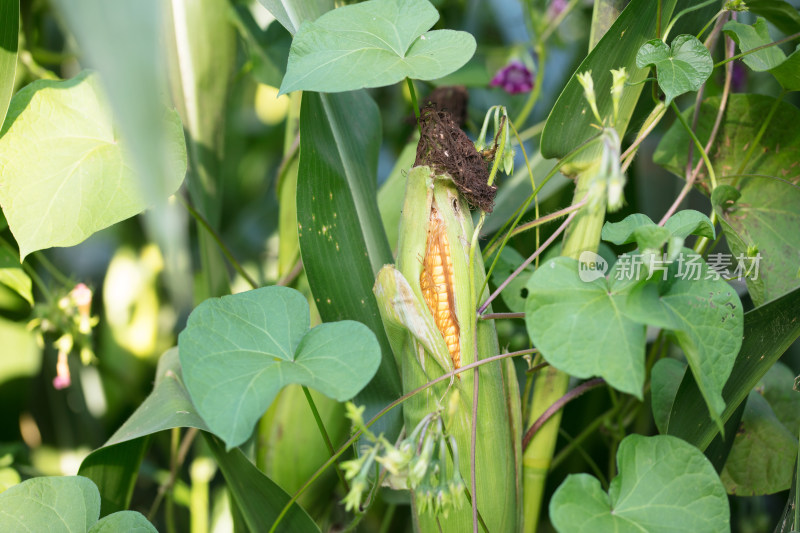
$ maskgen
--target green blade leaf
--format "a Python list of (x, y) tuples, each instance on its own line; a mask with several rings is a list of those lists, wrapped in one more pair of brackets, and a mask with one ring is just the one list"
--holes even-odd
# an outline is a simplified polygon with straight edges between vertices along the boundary
[[(382, 228), (376, 197), (377, 160), (381, 137), (380, 116), (376, 105), (365, 92), (335, 94), (303, 93), (300, 121), (300, 156), (297, 191), (298, 235), (303, 263), (316, 305), (324, 322), (331, 322), (345, 319), (356, 320), (369, 326), (381, 345), (382, 361), (376, 377), (357, 397), (358, 403), (366, 406), (365, 417), (371, 417), (401, 394), (400, 378), (372, 290), (376, 274), (382, 266), (393, 262), (391, 251)], [(397, 435), (401, 422), (401, 412), (395, 410), (379, 421), (375, 431)]]
[[(794, 230), (800, 226), (800, 169), (797, 162), (800, 157), (800, 110), (788, 103), (778, 102), (772, 97), (752, 94), (731, 94), (715, 143), (709, 151), (712, 164), (717, 171), (720, 184), (712, 200), (732, 254), (737, 257), (748, 257), (756, 253), (760, 254), (757, 280), (750, 276), (744, 277), (756, 306), (782, 295), (800, 285), (796, 255), (786, 251), (800, 249), (800, 233)], [(687, 155), (686, 147), (691, 141), (679, 124), (672, 127), (663, 138), (654, 156), (654, 160), (679, 176), (683, 176)], [(719, 108), (719, 99), (715, 97), (704, 101), (699, 111), (697, 134), (702, 143), (707, 142)], [(775, 112), (761, 139), (753, 145), (766, 115), (774, 108)], [(707, 178), (703, 169), (700, 175), (702, 192), (709, 193)], [(735, 187), (740, 196), (733, 198), (724, 185)], [(694, 111), (691, 107), (683, 113), (689, 120)]]
[[(235, 503), (250, 530), (254, 532), (267, 532), (290, 499), (288, 494), (256, 468), (238, 448), (226, 451), (223, 443), (212, 435), (204, 432), (205, 440), (215, 457)], [(294, 502), (282, 521), (278, 531), (290, 533), (301, 533), (320, 532), (319, 528), (304, 510)]]
[(759, 16), (764, 17), (781, 31), (787, 35), (795, 33), (800, 31), (800, 14), (796, 8), (783, 0), (750, 0), (746, 3), (749, 11)]
[(709, 52), (705, 47), (696, 37), (689, 35), (679, 35), (674, 39), (669, 47), (662, 41), (657, 39), (649, 41), (640, 48), (636, 57), (636, 65), (640, 68), (651, 66), (656, 67), (658, 83), (666, 96), (665, 105), (669, 105), (674, 98), (687, 92), (698, 90), (703, 83), (708, 79), (713, 69), (714, 63)]
[(212, 432), (220, 436), (229, 448), (239, 445), (249, 438), (256, 423), (270, 405), (281, 388), (291, 383), (306, 385), (340, 401), (348, 400), (361, 390), (374, 375), (380, 360), (380, 348), (372, 332), (362, 324), (352, 321), (323, 324), (309, 331), (309, 309), (306, 299), (298, 291), (286, 287), (272, 286), (203, 302), (190, 315), (186, 328), (179, 336), (180, 359), (185, 382), (194, 404)]
[(758, 384), (756, 388), (768, 402), (777, 417), (781, 422), (796, 437), (800, 431), (800, 395), (794, 387), (795, 373), (784, 363), (778, 360), (769, 370), (764, 377)]
[[(778, 46), (771, 46), (746, 55), (742, 59), (748, 67), (756, 71), (768, 71), (773, 74), (782, 86), (788, 90), (800, 90), (800, 51), (795, 51), (788, 58)], [(725, 24), (723, 31), (736, 42), (742, 52), (747, 52), (751, 50), (768, 44), (772, 42), (765, 19), (759, 17), (752, 26), (740, 23), (732, 20)]]
[(798, 446), (797, 436), (779, 421), (766, 399), (754, 390), (749, 395), (740, 426), (721, 476), (728, 493), (743, 496), (771, 494), (789, 489), (792, 482), (793, 472)]
[[(726, 422), (753, 388), (800, 334), (800, 323), (797, 319), (797, 310), (800, 306), (800, 288), (749, 312), (744, 315), (744, 329), (742, 345), (729, 377), (722, 391), (725, 409), (719, 417)], [(704, 451), (719, 431), (711, 418), (704, 418), (697, 411), (696, 406), (704, 400), (692, 373), (686, 373), (674, 402), (667, 429), (668, 433), (682, 438)]]
[(645, 326), (627, 317), (624, 312), (628, 291), (613, 279), (607, 280), (602, 276), (591, 281), (583, 281), (578, 270), (579, 261), (566, 257), (558, 257), (540, 266), (531, 276), (527, 286), (526, 323), (531, 340), (550, 364), (576, 377), (602, 376), (612, 387), (641, 398), (644, 377)]
[(617, 455), (619, 474), (612, 482), (608, 494), (603, 491), (598, 480), (586, 474), (570, 475), (555, 492), (550, 503), (550, 516), (557, 531), (564, 533), (599, 531), (612, 531), (620, 533), (676, 533), (686, 531), (725, 532), (730, 530), (728, 498), (713, 467), (700, 451), (677, 438), (666, 436), (645, 437), (631, 434), (621, 442)]
[(699, 384), (705, 400), (713, 419), (721, 426), (720, 415), (726, 407), (721, 392), (733, 367), (735, 356), (741, 345), (743, 323), (741, 303), (734, 289), (718, 276), (714, 279), (714, 272), (688, 249), (684, 249), (683, 257), (696, 257), (701, 263), (696, 273), (687, 268), (684, 274), (663, 286), (650, 282), (640, 283), (631, 290), (626, 303), (626, 313), (649, 325), (671, 330), (675, 335)]
[(114, 513), (103, 518), (96, 523), (89, 529), (88, 533), (115, 533), (123, 531), (127, 533), (158, 533), (156, 528), (149, 522), (145, 516), (138, 512), (125, 510)]
[(99, 489), (101, 501), (101, 517), (127, 509), (130, 504), (141, 463), (149, 444), (149, 439), (145, 437), (140, 437), (111, 446), (107, 445), (94, 451), (85, 458), (81, 464), (78, 474), (92, 480)]
[[(601, 117), (612, 116), (613, 106), (610, 91), (612, 84), (610, 70), (625, 67), (630, 74), (629, 83), (634, 84), (647, 78), (647, 70), (637, 68), (635, 59), (638, 50), (653, 34), (659, 3), (651, 0), (632, 0), (574, 73), (560, 95), (549, 116), (541, 137), (541, 153), (546, 158), (563, 157), (598, 132), (592, 125), (594, 117), (584, 96), (583, 89), (577, 78), (578, 73), (592, 71), (598, 108)], [(644, 84), (626, 86), (619, 107), (619, 117), (615, 127), (620, 135), (624, 135)], [(662, 24), (666, 25), (674, 10), (677, 0), (664, 0), (660, 3), (662, 12)]]
[[(18, 92), (12, 100), (10, 110), (0, 138), (0, 202), (12, 232), (20, 246), (21, 259), (31, 252), (54, 246), (69, 246), (79, 243), (95, 232), (139, 213), (148, 207), (137, 176), (128, 162), (126, 144), (118, 135), (97, 76), (85, 71), (73, 79), (64, 81), (38, 80)], [(169, 146), (172, 156), (165, 189), (172, 195), (180, 186), (186, 170), (186, 155), (183, 130), (177, 114), (171, 111), (167, 116), (169, 131)]]
[(280, 89), (280, 94), (298, 90), (329, 92), (339, 92), (390, 85), (408, 78), (426, 80), (437, 79), (453, 72), (465, 64), (473, 56), (476, 46), (475, 40), (469, 33), (449, 30), (428, 31), (439, 18), (438, 12), (428, 0), (371, 0), (355, 5), (347, 6), (328, 12), (312, 22), (304, 22), (296, 33), (290, 51), (286, 74)]
[(100, 511), (100, 496), (97, 488), (91, 480), (78, 476), (65, 477), (40, 477), (32, 478), (12, 487), (0, 494), (0, 531), (46, 531), (54, 533), (69, 533), (86, 531), (98, 520)]
[(0, 48), (0, 128), (2, 127), (14, 88), (18, 52), (19, 28), (19, 0), (0, 0)]

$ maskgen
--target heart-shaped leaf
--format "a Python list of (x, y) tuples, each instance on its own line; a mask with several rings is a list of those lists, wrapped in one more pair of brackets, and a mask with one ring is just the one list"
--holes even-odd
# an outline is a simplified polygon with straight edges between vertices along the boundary
[(98, 519), (100, 514), (100, 497), (98, 489), (91, 480), (80, 476), (66, 477), (37, 477), (29, 479), (8, 489), (0, 495), (0, 531), (46, 531), (56, 533), (86, 532)]
[(628, 285), (612, 276), (608, 280), (602, 276), (587, 282), (580, 278), (578, 261), (567, 257), (559, 257), (545, 263), (530, 276), (526, 306), (526, 324), (532, 342), (551, 365), (581, 379), (599, 375), (617, 389), (641, 398), (644, 379), (645, 327), (631, 319), (624, 313)]
[(283, 386), (293, 383), (309, 386), (339, 401), (349, 400), (364, 387), (374, 375), (380, 362), (380, 347), (373, 333), (360, 322), (346, 321), (323, 324), (309, 331), (309, 309), (305, 298), (297, 291), (285, 287), (273, 286), (202, 302), (190, 315), (186, 329), (179, 335), (179, 353), (185, 384), (198, 411), (210, 429), (224, 440), (228, 448), (241, 444), (249, 437), (255, 424)]
[(619, 474), (611, 483), (608, 493), (604, 492), (598, 480), (587, 474), (570, 475), (555, 492), (550, 503), (550, 515), (556, 530), (562, 533), (609, 531), (620, 533), (674, 533), (690, 531), (701, 532), (725, 532), (730, 530), (728, 499), (720, 480), (708, 459), (696, 448), (678, 438), (667, 436), (644, 437), (639, 435), (630, 435), (621, 442), (617, 455)]
[(429, 80), (440, 78), (460, 68), (473, 56), (476, 46), (475, 40), (469, 33), (449, 30), (428, 31), (439, 18), (438, 12), (428, 0), (369, 0), (361, 3), (332, 10), (312, 22), (304, 22), (295, 35), (290, 51), (286, 74), (280, 89), (281, 94), (297, 90), (306, 90), (322, 92), (339, 92), (394, 84), (406, 78)]
[[(82, 241), (95, 232), (139, 213), (147, 208), (142, 186), (128, 159), (124, 140), (120, 139), (109, 108), (103, 96), (98, 76), (87, 71), (72, 79), (63, 81), (38, 80), (19, 91), (13, 98), (0, 138), (0, 202), (11, 230), (19, 245), (22, 260), (30, 252), (54, 246), (72, 246)], [(166, 115), (170, 156), (166, 190), (173, 194), (183, 182), (187, 163), (183, 128), (176, 112), (170, 111)]]
[(636, 64), (640, 69), (651, 65), (656, 67), (659, 87), (664, 91), (666, 97), (665, 105), (669, 105), (674, 98), (684, 93), (697, 90), (709, 77), (713, 69), (714, 63), (709, 52), (705, 47), (696, 37), (689, 35), (678, 35), (669, 47), (662, 41), (658, 39), (650, 40), (639, 49), (636, 59)]
[[(725, 407), (721, 392), (730, 373), (742, 342), (743, 320), (742, 305), (734, 289), (688, 249), (684, 249), (681, 259), (683, 271), (678, 276), (662, 285), (647, 282), (638, 284), (631, 290), (626, 303), (626, 313), (646, 324), (671, 330), (675, 335), (689, 363), (712, 417), (721, 429), (720, 415)], [(690, 269), (687, 258), (695, 258)]]
[(88, 533), (115, 533), (124, 531), (130, 533), (158, 533), (157, 529), (139, 512), (126, 510), (117, 512), (109, 515), (100, 520), (92, 526)]

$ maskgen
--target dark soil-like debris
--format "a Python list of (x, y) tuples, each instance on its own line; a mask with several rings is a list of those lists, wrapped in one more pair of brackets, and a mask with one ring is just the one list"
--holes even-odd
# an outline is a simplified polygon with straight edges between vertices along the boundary
[(421, 137), (417, 148), (415, 165), (428, 165), (438, 173), (447, 173), (452, 177), (458, 189), (472, 207), (476, 207), (488, 212), (492, 212), (496, 186), (487, 185), (489, 175), (486, 161), (481, 157), (468, 137), (455, 123), (448, 112), (438, 110), (431, 105), (421, 111), (420, 121)]
[(424, 107), (433, 106), (436, 110), (450, 113), (451, 117), (458, 127), (463, 127), (466, 122), (467, 116), (467, 107), (469, 98), (469, 94), (464, 86), (443, 86), (435, 89), (424, 99)]

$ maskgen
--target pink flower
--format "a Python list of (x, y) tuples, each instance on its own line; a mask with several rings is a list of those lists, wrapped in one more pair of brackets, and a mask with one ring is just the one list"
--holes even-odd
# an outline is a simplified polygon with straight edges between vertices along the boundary
[(509, 64), (499, 70), (491, 81), (490, 86), (495, 87), (501, 87), (510, 94), (517, 94), (531, 91), (533, 88), (533, 76), (530, 70), (518, 60), (512, 60)]
[(80, 314), (88, 316), (89, 314), (92, 298), (92, 292), (84, 283), (79, 283), (70, 291), (70, 295), (75, 303)]
[(68, 361), (68, 352), (59, 350), (58, 359), (56, 367), (57, 375), (53, 380), (53, 387), (57, 390), (61, 390), (70, 386), (71, 384), (71, 376)]
[(551, 20), (556, 18), (563, 12), (567, 5), (567, 0), (552, 0), (548, 8), (548, 15)]

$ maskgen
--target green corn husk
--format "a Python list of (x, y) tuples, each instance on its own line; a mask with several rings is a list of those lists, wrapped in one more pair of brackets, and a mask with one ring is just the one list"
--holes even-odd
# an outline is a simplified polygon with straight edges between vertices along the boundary
[[(469, 248), (473, 227), (468, 207), (448, 175), (436, 175), (428, 166), (418, 166), (409, 171), (403, 208), (396, 267), (388, 264), (379, 271), (374, 289), (386, 331), (401, 371), (404, 392), (408, 392), (453, 369), (453, 363), (444, 340), (424, 300), (419, 281), (423, 265), (431, 207), (434, 202), (445, 223), (454, 272), (455, 311), (460, 327), (459, 339), (462, 367), (474, 362), (476, 352), (481, 360), (499, 353), (496, 333), (493, 321), (481, 321), (476, 325), (476, 302), (472, 299), (485, 280), (485, 270), (480, 253), (475, 254), (473, 279), (474, 287), (470, 291)], [(507, 360), (480, 366), (475, 460), (478, 510), (490, 532), (520, 531), (521, 527), (521, 496), (520, 471), (521, 427), (518, 385), (512, 361)], [(444, 381), (409, 399), (404, 405), (405, 432), (409, 435), (425, 416), (441, 407), (446, 432), (456, 439), (460, 473), (469, 491), (471, 475), (470, 460), (474, 370), (467, 370), (450, 382)], [(472, 510), (466, 502), (460, 509), (451, 509), (446, 516), (415, 508), (415, 528), (419, 531), (465, 532), (473, 529)]]

